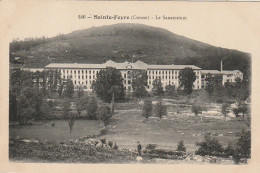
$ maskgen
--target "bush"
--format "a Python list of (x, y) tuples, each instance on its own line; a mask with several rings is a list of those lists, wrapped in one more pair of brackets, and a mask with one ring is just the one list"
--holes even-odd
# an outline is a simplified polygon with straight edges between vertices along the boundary
[(197, 104), (193, 104), (192, 107), (191, 111), (197, 116), (199, 113), (202, 113), (202, 107), (201, 106)]
[(97, 119), (96, 114), (97, 116), (97, 111), (98, 107), (97, 100), (96, 101), (95, 97), (91, 96), (93, 97), (90, 97), (86, 106), (88, 118), (92, 120), (96, 120)]
[(101, 139), (99, 140), (103, 143), (101, 144), (106, 144), (106, 139)]
[(148, 144), (146, 147), (147, 150), (152, 150), (156, 149), (157, 145), (155, 144)]
[(178, 145), (176, 150), (182, 152), (186, 152), (186, 146), (185, 148), (184, 144), (183, 140), (182, 140), (178, 142)]
[(108, 144), (110, 147), (111, 149), (113, 145), (113, 142), (111, 141), (109, 141)]
[(101, 105), (98, 109), (97, 111), (98, 119), (100, 119), (103, 123), (105, 127), (108, 123), (109, 121), (109, 120), (112, 116), (111, 110), (109, 106), (105, 105)]
[(243, 130), (242, 131), (240, 134), (240, 136), (236, 145), (237, 145), (237, 149), (240, 155), (243, 157), (249, 158), (251, 155), (251, 131), (247, 131)]
[(205, 140), (204, 142), (196, 143), (197, 146), (199, 146), (199, 149), (195, 151), (195, 155), (196, 154), (203, 156), (207, 155), (216, 156), (224, 156), (225, 154), (224, 155), (224, 150), (222, 146), (216, 138), (212, 138), (209, 136), (205, 135), (204, 138), (205, 136)]
[(118, 148), (117, 144), (115, 143), (113, 147), (113, 149), (117, 150)]
[(161, 116), (166, 116), (167, 114), (167, 106), (166, 105), (162, 105), (162, 103), (160, 99), (155, 106), (155, 115), (161, 119), (163, 117)]
[(150, 100), (144, 100), (144, 105), (142, 111), (142, 117), (143, 115), (146, 119), (147, 120), (151, 115), (152, 117), (152, 100), (148, 99)]

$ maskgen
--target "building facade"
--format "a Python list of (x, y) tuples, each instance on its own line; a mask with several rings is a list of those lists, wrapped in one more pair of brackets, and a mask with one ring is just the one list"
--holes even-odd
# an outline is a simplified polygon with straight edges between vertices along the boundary
[(214, 76), (215, 75), (220, 75), (222, 78), (222, 85), (225, 85), (226, 82), (232, 82), (230, 83), (236, 82), (236, 78), (240, 78), (242, 82), (243, 78), (243, 73), (239, 70), (220, 70), (222, 71), (214, 70), (201, 70), (201, 87), (204, 88), (205, 88), (207, 84), (206, 79), (208, 74), (210, 74)]
[(72, 79), (75, 89), (82, 88), (86, 91), (92, 91), (92, 84), (100, 70), (104, 69), (107, 67), (112, 67), (120, 70), (123, 79), (123, 83), (126, 90), (130, 92), (132, 91), (132, 72), (136, 70), (143, 70), (147, 73), (148, 77), (148, 83), (147, 90), (151, 91), (153, 87), (153, 81), (159, 78), (161, 79), (162, 85), (164, 89), (168, 85), (174, 85), (176, 89), (180, 86), (179, 77), (179, 72), (186, 67), (192, 68), (196, 75), (196, 79), (193, 85), (193, 89), (198, 90), (196, 89), (201, 89), (201, 68), (193, 65), (150, 65), (140, 61), (133, 63), (129, 62), (117, 63), (110, 60), (105, 63), (101, 64), (80, 64), (74, 63), (76, 64), (62, 63), (52, 63), (48, 65), (43, 69), (48, 70), (57, 70), (60, 72), (62, 79)]

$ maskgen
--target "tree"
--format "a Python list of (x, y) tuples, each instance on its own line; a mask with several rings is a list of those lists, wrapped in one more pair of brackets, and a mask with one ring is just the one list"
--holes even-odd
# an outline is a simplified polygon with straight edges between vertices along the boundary
[(162, 103), (160, 99), (155, 106), (155, 115), (160, 118), (161, 121), (162, 116), (166, 116), (167, 114), (167, 106), (166, 105), (162, 105)]
[(86, 109), (88, 102), (89, 99), (88, 96), (82, 96), (84, 97), (80, 97), (76, 102), (76, 106), (78, 117), (80, 117), (82, 111), (86, 110)]
[(109, 121), (109, 120), (112, 116), (112, 114), (109, 106), (105, 105), (101, 105), (98, 109), (97, 111), (98, 119), (100, 119), (103, 123), (105, 127), (106, 127), (106, 126)]
[(170, 84), (166, 86), (165, 89), (165, 95), (168, 96), (174, 96), (175, 94), (175, 86)]
[(71, 79), (68, 79), (66, 82), (66, 84), (64, 92), (64, 97), (70, 98), (70, 100), (73, 96), (74, 92), (74, 87), (73, 83)]
[(176, 150), (178, 151), (185, 152), (186, 152), (186, 147), (184, 145), (184, 141), (182, 140), (178, 142), (178, 145)]
[(88, 118), (92, 120), (96, 120), (97, 119), (96, 115), (97, 113), (98, 105), (96, 100), (95, 97), (91, 96), (88, 100), (87, 107), (87, 112)]
[(144, 100), (144, 105), (142, 111), (142, 117), (143, 115), (146, 119), (147, 121), (149, 117), (152, 116), (152, 100), (148, 99), (146, 100)]
[(240, 155), (244, 157), (248, 157), (247, 158), (251, 156), (251, 131), (247, 131), (243, 130), (242, 131), (240, 134), (237, 144)]
[(185, 88), (184, 89), (184, 90), (187, 94), (191, 94), (192, 92), (193, 84), (196, 79), (196, 75), (192, 68), (187, 67), (181, 70), (180, 71), (179, 76), (180, 86)]
[(93, 90), (97, 95), (99, 97), (103, 100), (107, 102), (110, 102), (112, 98), (113, 93), (111, 92), (109, 92), (113, 86), (117, 86), (119, 87), (118, 89), (114, 94), (115, 101), (121, 100), (124, 98), (125, 94), (124, 86), (123, 83), (123, 79), (120, 71), (116, 69), (111, 67), (107, 67), (106, 69), (102, 70), (101, 69), (97, 75), (97, 78), (95, 82), (93, 82), (92, 87), (93, 85)]
[(132, 72), (132, 84), (133, 92), (133, 96), (141, 98), (142, 97), (147, 96), (148, 92), (146, 91), (148, 75), (147, 75), (146, 71), (140, 70)]
[(70, 99), (67, 98), (63, 100), (62, 106), (63, 114), (64, 118), (67, 118), (69, 115), (69, 113), (71, 109), (70, 106), (71, 108), (71, 103)]
[(193, 104), (192, 107), (191, 111), (197, 116), (199, 113), (202, 113), (202, 109), (200, 105), (196, 104)]
[(206, 73), (206, 88), (205, 88), (208, 94), (211, 96), (213, 95), (214, 87), (214, 76), (212, 74), (208, 73), (207, 75)]
[(152, 91), (153, 95), (158, 96), (165, 94), (164, 93), (161, 81), (161, 80), (160, 76), (159, 78), (155, 77), (157, 78), (153, 81), (153, 87)]
[(58, 89), (58, 93), (60, 98), (62, 97), (62, 93), (63, 93), (64, 86), (63, 82), (62, 82)]
[(194, 103), (192, 106), (192, 107), (191, 111), (197, 116), (199, 114), (201, 114), (201, 123), (203, 121), (202, 118), (202, 112), (207, 110), (206, 106), (203, 106), (203, 103), (199, 102), (201, 103), (196, 102), (198, 103)]
[(109, 89), (109, 93), (112, 93), (111, 104), (110, 106), (111, 110), (112, 115), (114, 113), (115, 101), (115, 93), (117, 93), (120, 88), (120, 86), (116, 85), (117, 86), (112, 86), (110, 90)]
[(70, 130), (70, 135), (71, 137), (71, 132), (72, 132), (75, 120), (75, 118), (71, 113), (70, 115), (70, 119), (69, 117), (68, 123)]
[(79, 86), (78, 90), (77, 91), (77, 96), (79, 100), (83, 95), (84, 97), (84, 91), (82, 86)]
[(228, 114), (230, 110), (229, 111), (230, 107), (230, 104), (228, 103), (223, 103), (222, 106), (221, 110), (223, 115), (224, 115), (226, 121), (227, 114)]

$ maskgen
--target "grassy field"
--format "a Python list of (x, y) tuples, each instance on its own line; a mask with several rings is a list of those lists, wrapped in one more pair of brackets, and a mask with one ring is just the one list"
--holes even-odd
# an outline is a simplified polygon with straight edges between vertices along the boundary
[[(160, 120), (155, 117), (150, 117), (147, 122), (141, 115), (142, 102), (137, 102), (135, 103), (121, 103), (116, 105), (116, 113), (112, 118), (108, 126), (107, 127), (109, 130), (107, 134), (100, 137), (117, 143), (119, 147), (131, 148), (136, 149), (136, 142), (139, 141), (144, 147), (148, 144), (157, 144), (159, 148), (176, 149), (178, 141), (183, 140), (186, 146), (189, 151), (194, 151), (198, 147), (194, 144), (203, 140), (205, 133), (216, 137), (224, 145), (235, 142), (241, 130), (246, 127), (245, 123), (240, 119), (230, 117), (226, 122), (221, 114), (209, 114), (212, 110), (216, 111), (216, 105), (209, 109), (208, 112), (203, 113), (203, 122), (201, 122), (200, 116), (194, 116), (190, 111), (190, 105), (169, 104), (172, 102), (168, 102), (168, 115)], [(100, 121), (86, 120), (76, 120), (71, 136), (70, 137), (68, 122), (64, 120), (54, 120), (55, 127), (50, 126), (52, 121), (41, 121), (35, 122), (35, 124), (31, 126), (17, 127), (10, 127), (10, 137), (18, 136), (28, 139), (37, 139), (41, 141), (63, 141), (89, 135), (98, 134), (103, 125)]]

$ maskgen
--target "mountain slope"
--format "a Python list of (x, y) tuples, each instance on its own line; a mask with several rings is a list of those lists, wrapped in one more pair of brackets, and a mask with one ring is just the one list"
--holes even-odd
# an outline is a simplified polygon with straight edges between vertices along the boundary
[[(220, 69), (220, 59), (227, 57), (223, 63), (225, 69), (238, 69), (249, 75), (250, 69), (250, 55), (239, 51), (220, 48), (181, 36), (172, 33), (164, 29), (138, 24), (116, 24), (113, 25), (97, 27), (76, 31), (66, 35), (62, 35), (44, 40), (35, 44), (36, 40), (31, 40), (32, 44), (30, 42), (11, 43), (10, 51), (11, 53), (10, 60), (17, 56), (23, 57), (25, 60), (25, 66), (31, 66), (42, 67), (52, 62), (67, 62), (90, 63), (101, 63), (109, 59), (119, 62), (131, 61), (134, 56), (134, 61), (141, 60), (147, 63), (154, 64), (193, 64), (205, 69)], [(19, 49), (13, 49), (14, 44), (22, 44)]]

